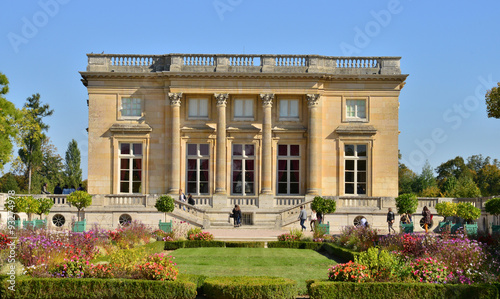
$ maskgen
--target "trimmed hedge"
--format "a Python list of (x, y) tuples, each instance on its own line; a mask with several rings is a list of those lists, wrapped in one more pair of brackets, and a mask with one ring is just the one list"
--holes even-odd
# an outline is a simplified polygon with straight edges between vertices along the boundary
[(226, 247), (235, 247), (254, 248), (264, 248), (265, 246), (265, 242), (256, 242), (258, 241), (250, 242), (240, 242), (226, 241), (225, 244)]
[(181, 248), (190, 248), (209, 247), (224, 247), (226, 242), (222, 241), (216, 241), (190, 240), (186, 240), (184, 241), (166, 241), (164, 246), (164, 250), (175, 250)]
[(355, 255), (356, 257), (359, 253), (343, 247), (337, 245), (332, 243), (322, 243), (322, 249), (326, 251), (331, 255), (338, 257), (346, 261), (354, 261)]
[(310, 249), (318, 251), (322, 247), (323, 243), (316, 242), (298, 241), (291, 242), (275, 241), (270, 241), (272, 242), (268, 242), (268, 248), (282, 248), (303, 249)]
[(306, 283), (309, 295), (311, 299), (348, 298), (378, 298), (382, 299), (393, 298), (406, 298), (410, 299), (419, 298), (434, 298), (438, 299), (445, 298), (498, 298), (498, 290), (494, 285), (482, 284), (469, 285), (455, 284), (406, 283), (384, 283), (380, 282), (374, 283), (333, 282), (320, 280), (308, 280)]
[(7, 290), (10, 284), (3, 276), (0, 285), (0, 292), (1, 298), (37, 298), (41, 299), (58, 298), (132, 298), (195, 298), (197, 294), (196, 289), (196, 284), (192, 282), (179, 280), (173, 281), (136, 280), (128, 279), (98, 279), (86, 278), (82, 279), (68, 278), (39, 278), (17, 277), (15, 284), (15, 291)]
[(297, 286), (297, 282), (287, 278), (261, 276), (257, 277), (240, 276), (238, 277), (213, 277), (205, 280), (204, 291), (207, 298), (222, 299), (240, 299), (267, 298), (271, 299), (294, 298), (298, 295)]
[(198, 294), (202, 293), (202, 290), (205, 280), (209, 277), (204, 275), (188, 274), (184, 273), (180, 273), (177, 277), (177, 281), (186, 281), (194, 283), (198, 292)]

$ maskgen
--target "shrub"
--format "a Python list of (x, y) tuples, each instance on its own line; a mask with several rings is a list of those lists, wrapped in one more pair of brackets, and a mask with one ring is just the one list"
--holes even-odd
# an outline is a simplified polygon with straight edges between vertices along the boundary
[(347, 262), (348, 261), (354, 261), (355, 258), (359, 253), (343, 247), (337, 245), (332, 243), (323, 243), (321, 248), (329, 253), (329, 254), (342, 259)]
[(323, 244), (322, 243), (314, 242), (306, 242), (302, 241), (290, 242), (285, 242), (277, 241), (275, 242), (268, 242), (268, 248), (288, 248), (303, 249), (320, 250)]
[(231, 242), (227, 241), (229, 242), (225, 242), (225, 247), (235, 247), (254, 248), (264, 248), (265, 246), (265, 242), (260, 242), (256, 241), (252, 242)]
[(348, 263), (342, 264), (338, 264), (332, 267), (328, 271), (328, 276), (329, 280), (333, 281), (354, 282), (363, 282), (369, 279), (369, 272), (366, 266), (350, 261)]
[(370, 247), (367, 251), (359, 253), (354, 260), (355, 263), (366, 266), (368, 270), (371, 279), (377, 281), (387, 281), (393, 278), (394, 274), (395, 275), (398, 263), (398, 259), (387, 251), (385, 250), (380, 250), (374, 247)]
[(143, 263), (137, 266), (137, 270), (140, 278), (151, 280), (172, 281), (177, 279), (178, 271), (173, 260), (172, 256), (166, 257), (163, 253), (149, 255), (143, 262)]
[(43, 214), (47, 215), (49, 214), (51, 209), (54, 204), (53, 200), (50, 198), (40, 198), (38, 199), (39, 203), (39, 207), (37, 213), (40, 217), (41, 220)]
[(437, 213), (445, 218), (447, 217), (456, 216), (457, 212), (457, 204), (450, 202), (441, 202), (437, 204), (436, 204), (435, 208), (436, 208)]
[(208, 298), (233, 298), (238, 299), (267, 298), (271, 299), (294, 298), (297, 296), (297, 282), (293, 280), (285, 278), (260, 276), (258, 277), (250, 277), (241, 276), (237, 277), (211, 277), (206, 279), (203, 287), (205, 293)]
[(121, 227), (109, 232), (109, 236), (110, 240), (116, 243), (119, 248), (132, 248), (136, 245), (139, 244), (143, 245), (149, 243), (151, 234), (151, 229), (144, 224), (138, 221), (132, 221), (129, 225)]
[(369, 248), (374, 246), (374, 245), (378, 240), (378, 230), (365, 227), (361, 226), (357, 227), (352, 226), (348, 226), (343, 228), (341, 234), (333, 241), (338, 245), (360, 252), (365, 251)]
[(500, 215), (500, 198), (492, 198), (485, 203), (485, 209), (489, 214), (497, 216), (498, 215)]
[(194, 234), (189, 234), (188, 236), (188, 240), (193, 240), (208, 241), (212, 241), (214, 240), (214, 236), (211, 233), (207, 232), (202, 232)]
[(457, 204), (457, 216), (463, 219), (468, 223), (472, 222), (474, 220), (478, 219), (481, 215), (481, 211), (480, 209), (475, 207), (472, 203), (464, 202), (462, 202)]
[(418, 200), (416, 195), (411, 193), (405, 193), (407, 194), (402, 194), (395, 199), (398, 214), (401, 214), (409, 212), (411, 214), (415, 213), (417, 209), (418, 205)]
[(165, 222), (166, 220), (166, 214), (172, 212), (174, 209), (175, 208), (174, 203), (174, 199), (171, 197), (167, 195), (162, 195), (156, 200), (155, 207), (159, 212), (163, 212), (165, 216)]
[(431, 283), (447, 283), (448, 279), (449, 272), (447, 267), (441, 262), (431, 257), (423, 259), (417, 259), (409, 264), (412, 269), (412, 274), (415, 279), (420, 282)]
[(334, 213), (336, 209), (336, 204), (335, 200), (326, 199), (326, 201), (323, 197), (317, 196), (315, 196), (311, 205), (311, 209), (317, 212), (319, 212), (323, 214), (323, 215), (328, 214)]
[(192, 227), (187, 231), (186, 236), (188, 239), (189, 235), (193, 235), (197, 234), (202, 233), (202, 229), (199, 227)]

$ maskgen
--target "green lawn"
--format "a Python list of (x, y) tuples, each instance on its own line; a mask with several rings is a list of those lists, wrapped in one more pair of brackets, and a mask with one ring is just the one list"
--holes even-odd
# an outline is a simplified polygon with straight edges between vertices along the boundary
[(190, 274), (199, 274), (209, 276), (273, 276), (289, 278), (297, 281), (301, 293), (306, 293), (305, 281), (308, 279), (327, 279), (328, 267), (337, 263), (313, 250), (297, 249), (267, 248), (190, 248), (188, 249), (179, 249), (172, 252), (180, 272)]

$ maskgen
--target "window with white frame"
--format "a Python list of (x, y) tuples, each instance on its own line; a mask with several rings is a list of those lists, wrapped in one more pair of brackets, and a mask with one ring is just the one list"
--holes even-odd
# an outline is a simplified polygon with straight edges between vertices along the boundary
[(209, 193), (209, 144), (187, 144), (187, 166), (186, 164), (187, 177), (186, 181), (187, 185), (186, 189), (188, 193), (196, 195)]
[(255, 195), (254, 186), (255, 164), (255, 146), (252, 144), (232, 144), (232, 194), (237, 195)]
[(365, 120), (366, 118), (366, 100), (362, 99), (358, 100), (354, 100), (353, 99), (349, 100), (346, 100), (346, 118), (350, 120)]
[(119, 193), (141, 193), (142, 175), (142, 168), (143, 152), (142, 143), (120, 143), (120, 151), (119, 155), (120, 163), (120, 186)]
[(295, 99), (281, 99), (279, 103), (279, 115), (280, 119), (298, 119), (299, 117), (299, 100)]
[(237, 118), (253, 118), (254, 115), (253, 110), (253, 99), (235, 99), (234, 102), (234, 117)]
[(278, 187), (278, 194), (289, 195), (298, 195), (300, 191), (300, 145), (281, 145), (281, 143), (278, 147), (278, 175), (277, 179)]
[(204, 98), (191, 98), (189, 99), (188, 108), (188, 116), (191, 118), (208, 118), (208, 99)]
[(344, 149), (345, 189), (345, 195), (366, 195), (367, 185), (367, 146), (364, 144), (344, 144)]
[(121, 116), (124, 117), (140, 117), (142, 114), (142, 110), (141, 99), (139, 98), (131, 98), (123, 97), (121, 100)]

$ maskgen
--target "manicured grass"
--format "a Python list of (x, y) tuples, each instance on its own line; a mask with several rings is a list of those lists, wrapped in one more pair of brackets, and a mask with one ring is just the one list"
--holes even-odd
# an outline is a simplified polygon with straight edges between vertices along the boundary
[(273, 276), (289, 278), (298, 281), (299, 293), (303, 294), (307, 293), (305, 281), (309, 279), (327, 279), (328, 267), (337, 263), (312, 250), (300, 249), (266, 248), (185, 248), (173, 251), (171, 255), (175, 257), (175, 261), (179, 269), (180, 273), (195, 274), (210, 276)]

